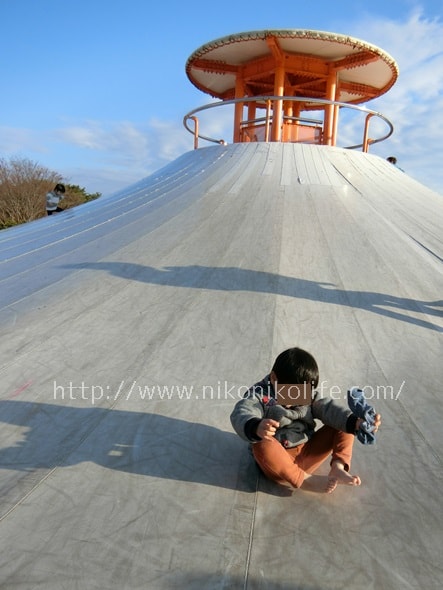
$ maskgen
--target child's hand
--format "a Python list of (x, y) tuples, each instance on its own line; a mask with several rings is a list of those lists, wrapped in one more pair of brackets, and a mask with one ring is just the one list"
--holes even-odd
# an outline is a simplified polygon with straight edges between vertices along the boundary
[(273, 438), (279, 425), (278, 421), (271, 419), (262, 419), (257, 428), (257, 433), (256, 431), (257, 436), (264, 440), (269, 440)]
[(381, 424), (381, 416), (380, 414), (376, 414), (374, 418), (374, 432), (377, 432)]
[[(377, 432), (381, 424), (381, 416), (380, 414), (376, 414), (374, 418), (374, 426), (373, 433)], [(358, 418), (356, 424), (356, 431), (358, 431), (360, 427), (362, 422), (364, 422), (363, 418)]]

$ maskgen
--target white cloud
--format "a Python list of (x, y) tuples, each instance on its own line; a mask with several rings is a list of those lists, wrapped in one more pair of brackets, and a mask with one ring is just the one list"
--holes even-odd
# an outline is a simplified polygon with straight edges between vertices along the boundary
[(0, 154), (3, 156), (11, 156), (23, 153), (26, 158), (26, 151), (46, 152), (45, 142), (42, 138), (42, 134), (34, 130), (30, 129), (1, 126), (0, 129)]
[[(179, 130), (169, 123), (154, 122), (150, 125), (138, 126), (128, 121), (114, 122), (106, 122), (89, 120), (55, 129), (39, 131), (32, 129), (0, 127), (0, 157), (24, 157), (34, 160), (63, 175), (66, 181), (86, 187), (89, 192), (99, 191), (104, 194), (118, 190), (150, 174), (188, 149), (192, 149), (192, 136), (187, 137), (184, 129)], [(179, 136), (185, 137), (187, 145), (183, 140), (176, 142)]]
[(110, 123), (95, 121), (85, 121), (80, 125), (76, 125), (62, 128), (56, 131), (55, 135), (59, 141), (67, 143), (82, 148), (100, 152), (121, 153), (128, 157), (143, 158), (147, 155), (149, 142), (147, 134), (142, 129), (138, 129), (134, 124), (125, 121), (114, 123)]
[[(94, 121), (90, 120), (60, 128), (53, 134), (63, 149), (78, 151), (62, 173), (77, 184), (86, 186), (90, 192), (97, 191), (107, 194), (121, 189), (154, 172), (186, 151), (192, 150), (193, 144), (192, 136), (186, 133), (183, 127), (167, 121), (153, 119), (148, 122), (138, 126), (128, 121), (114, 122)], [(84, 150), (89, 150), (90, 156), (85, 166)], [(65, 156), (64, 161), (70, 161)]]
[(66, 181), (85, 187), (89, 193), (98, 192), (104, 195), (109, 195), (125, 188), (138, 181), (149, 174), (145, 170), (134, 168), (111, 166), (96, 166), (88, 168), (81, 166), (67, 167), (64, 172)]
[(149, 131), (153, 147), (155, 148), (155, 152), (150, 155), (160, 160), (158, 161), (164, 163), (172, 160), (187, 151), (193, 148), (193, 140), (192, 135), (187, 132), (181, 123), (179, 124), (168, 121), (162, 121), (153, 117), (149, 122)]
[(441, 42), (443, 35), (443, 22), (438, 19), (428, 19), (418, 10), (401, 20), (394, 21), (375, 17), (369, 17), (355, 29), (354, 35), (364, 39), (388, 52), (398, 63), (400, 71), (399, 79), (387, 94), (367, 104), (369, 108), (380, 111), (390, 119), (394, 125), (395, 130), (392, 138), (374, 148), (375, 153), (394, 152), (404, 169), (421, 182), (443, 194), (443, 172), (439, 164), (439, 155), (442, 151), (443, 121), (441, 110), (443, 103), (443, 54)]

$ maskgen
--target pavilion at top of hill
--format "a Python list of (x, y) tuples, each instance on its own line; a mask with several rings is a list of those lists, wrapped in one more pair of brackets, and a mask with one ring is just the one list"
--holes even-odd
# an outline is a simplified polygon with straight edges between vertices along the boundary
[(228, 100), (242, 95), (255, 96), (275, 93), (283, 87), (285, 95), (321, 98), (356, 104), (360, 104), (383, 94), (389, 90), (398, 78), (399, 71), (395, 59), (379, 48), (366, 42), (349, 36), (327, 32), (295, 29), (291, 30), (267, 30), (238, 33), (223, 37), (207, 43), (192, 53), (186, 64), (186, 73), (193, 84), (202, 91), (222, 100)]
[[(399, 70), (394, 59), (378, 47), (351, 37), (334, 33), (308, 30), (265, 30), (233, 34), (205, 44), (195, 51), (186, 61), (186, 73), (191, 82), (199, 89), (224, 103), (235, 102), (233, 142), (264, 141), (302, 142), (337, 146), (338, 113), (344, 103), (355, 109), (360, 104), (378, 97), (388, 91), (398, 78)], [(306, 111), (321, 111), (324, 117), (319, 120), (306, 116)], [(365, 152), (372, 140), (367, 139), (367, 127), (362, 145)], [(266, 109), (266, 117), (257, 116), (257, 109)]]

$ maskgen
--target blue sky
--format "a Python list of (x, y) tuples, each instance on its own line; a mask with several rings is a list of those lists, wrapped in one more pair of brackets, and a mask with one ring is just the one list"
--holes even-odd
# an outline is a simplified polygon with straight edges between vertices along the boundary
[[(371, 0), (318, 0), (314, 2), (295, 0), (241, 2), (228, 0), (219, 3), (200, 0), (156, 2), (145, 0), (0, 0), (0, 46), (2, 81), (0, 97), (0, 158), (25, 157), (63, 175), (66, 182), (83, 186), (89, 192), (112, 193), (152, 173), (193, 147), (193, 138), (182, 126), (183, 116), (194, 108), (211, 102), (211, 98), (194, 87), (185, 74), (186, 59), (201, 45), (225, 35), (251, 30), (305, 28), (347, 34), (377, 46), (389, 53), (399, 64), (400, 76), (395, 86), (383, 97), (367, 103), (367, 107), (383, 113), (394, 124), (395, 133), (388, 141), (374, 146), (371, 152), (384, 157), (395, 155), (406, 172), (429, 187), (443, 194), (442, 140), (443, 134), (443, 8), (441, 0)], [(201, 131), (206, 135), (231, 139), (231, 120), (221, 116)], [(211, 110), (212, 117), (217, 118), (217, 110)]]

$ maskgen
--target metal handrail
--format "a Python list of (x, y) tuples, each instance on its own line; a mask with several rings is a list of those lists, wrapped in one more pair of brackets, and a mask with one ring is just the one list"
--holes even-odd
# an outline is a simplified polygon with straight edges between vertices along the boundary
[[(198, 119), (194, 114), (210, 109), (226, 105), (233, 104), (251, 102), (264, 102), (268, 104), (267, 115), (263, 119), (266, 123), (267, 130), (269, 129), (270, 115), (269, 105), (271, 101), (288, 101), (322, 105), (331, 105), (359, 111), (367, 114), (365, 121), (364, 134), (362, 143), (350, 146), (346, 146), (345, 149), (355, 149), (362, 148), (365, 152), (370, 145), (381, 142), (387, 139), (392, 135), (394, 128), (391, 122), (381, 113), (356, 105), (348, 103), (330, 100), (305, 97), (277, 96), (267, 96), (245, 97), (212, 103), (195, 108), (185, 115), (183, 119), (183, 124), (186, 130), (190, 132), (194, 137), (194, 147), (197, 148), (199, 139), (218, 144), (226, 144), (226, 140), (210, 138), (199, 133), (198, 128)], [(389, 130), (387, 134), (381, 137), (374, 139), (368, 137), (369, 122), (372, 117), (377, 117), (386, 123)], [(194, 130), (190, 129), (187, 123), (190, 119), (194, 121)], [(266, 132), (266, 142), (270, 133)]]
[[(318, 125), (322, 125), (323, 121), (319, 119), (313, 119), (302, 117), (296, 117), (292, 116), (284, 115), (282, 120), (296, 121), (300, 122), (313, 124)], [(241, 121), (240, 125), (242, 126), (247, 125), (253, 123), (258, 123), (265, 122), (268, 118), (265, 116), (253, 119), (248, 119)], [(195, 118), (194, 116), (190, 118)]]

